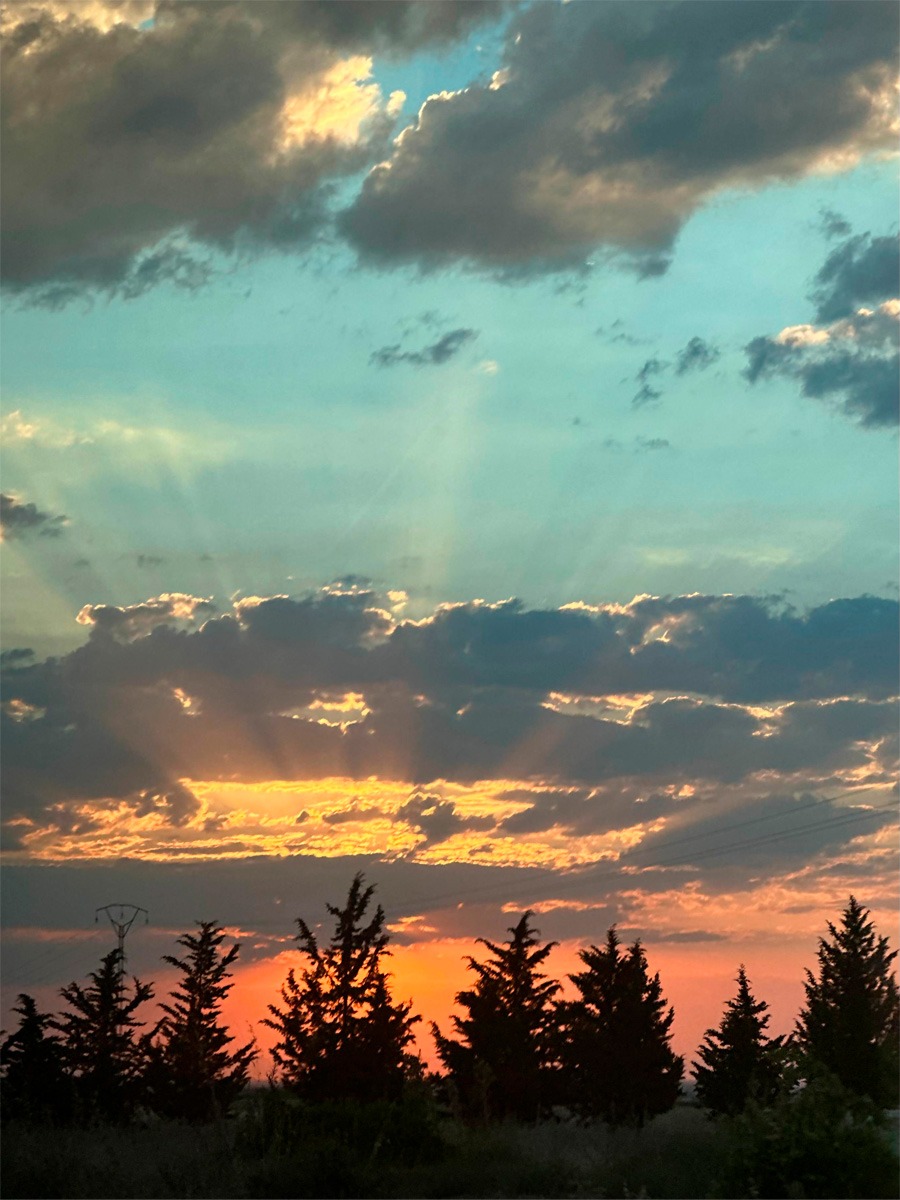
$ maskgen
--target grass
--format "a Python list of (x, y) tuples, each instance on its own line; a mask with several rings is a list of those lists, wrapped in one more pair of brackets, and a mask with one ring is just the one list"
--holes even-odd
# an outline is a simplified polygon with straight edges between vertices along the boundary
[[(639, 1131), (551, 1122), (532, 1127), (504, 1125), (472, 1130), (445, 1118), (434, 1126), (436, 1137), (423, 1136), (417, 1128), (385, 1152), (385, 1138), (357, 1115), (341, 1129), (308, 1123), (301, 1111), (287, 1139), (284, 1128), (268, 1147), (247, 1136), (241, 1119), (198, 1128), (165, 1121), (143, 1128), (50, 1129), (11, 1123), (4, 1129), (3, 1195), (11, 1200), (133, 1198), (332, 1197), (461, 1198), (579, 1198), (595, 1200), (617, 1197), (699, 1198), (742, 1194), (725, 1190), (730, 1150), (728, 1133), (692, 1107), (680, 1105)], [(791, 1194), (806, 1197), (800, 1184)], [(888, 1187), (877, 1195), (896, 1196)]]

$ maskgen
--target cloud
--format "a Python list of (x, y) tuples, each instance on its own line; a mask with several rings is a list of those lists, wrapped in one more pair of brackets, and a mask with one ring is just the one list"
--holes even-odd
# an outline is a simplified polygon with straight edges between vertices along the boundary
[(679, 353), (676, 360), (675, 371), (678, 376), (693, 370), (705, 370), (720, 358), (719, 350), (699, 337), (694, 336)]
[(191, 430), (163, 424), (136, 425), (112, 418), (83, 416), (77, 423), (64, 422), (52, 416), (16, 408), (6, 413), (0, 421), (0, 435), (7, 460), (15, 461), (30, 474), (51, 473), (54, 478), (80, 482), (88, 472), (108, 472), (111, 463), (130, 478), (156, 476), (161, 461), (180, 473), (210, 463), (219, 463), (233, 456), (237, 443), (232, 431), (214, 421), (194, 421)]
[(900, 278), (900, 242), (896, 236), (872, 237), (870, 232), (848, 238), (831, 252), (815, 277), (816, 286), (812, 297), (817, 305), (816, 322), (827, 323), (850, 317), (863, 305), (871, 305), (896, 297)]
[(54, 422), (42, 420), (26, 419), (21, 410), (17, 409), (4, 415), (0, 420), (0, 436), (6, 445), (15, 444), (37, 445), (55, 448), (65, 448), (92, 440)]
[(478, 21), (500, 15), (500, 3), (417, 0), (287, 4), (258, 0), (211, 5), (191, 2), (61, 4), (49, 2), (7, 6), (2, 81), (3, 139), (3, 276), (7, 289), (54, 308), (98, 287), (130, 299), (163, 282), (193, 291), (205, 283), (213, 269), (210, 251), (296, 250), (309, 244), (322, 228), (334, 181), (371, 163), (383, 152), (403, 95), (386, 99), (371, 78), (373, 52), (400, 54), (462, 36)]
[(746, 345), (747, 365), (743, 375), (751, 383), (780, 376), (797, 379), (805, 396), (832, 401), (839, 410), (865, 428), (889, 427), (897, 424), (900, 387), (900, 300), (888, 300), (874, 309), (862, 308), (852, 315), (823, 326), (807, 324), (785, 328), (778, 335), (757, 337)]
[(386, 815), (382, 809), (376, 806), (370, 806), (353, 803), (347, 808), (324, 815), (323, 820), (330, 825), (339, 825), (351, 822), (363, 822), (381, 819)]
[(898, 15), (889, 5), (836, 2), (826, 6), (794, 3), (744, 5), (536, 4), (525, 9), (509, 26), (502, 64), (489, 81), (432, 96), (396, 141), (391, 156), (371, 171), (359, 196), (341, 218), (341, 229), (368, 262), (384, 265), (411, 262), (426, 268), (458, 262), (512, 274), (580, 265), (596, 248), (633, 258), (637, 268), (659, 273), (682, 225), (698, 207), (723, 189), (803, 177), (813, 171), (847, 168), (868, 152), (890, 152), (895, 146), (893, 84)]
[(819, 212), (821, 230), (827, 238), (845, 237), (852, 232), (852, 227), (845, 217), (838, 212), (824, 206)]
[(21, 664), (30, 660), (34, 660), (35, 655), (33, 650), (26, 648), (14, 648), (0, 652), (0, 667), (6, 668)]
[(182, 593), (165, 593), (140, 603), (128, 606), (96, 605), (86, 605), (77, 613), (76, 621), (91, 628), (91, 636), (104, 638), (110, 637), (126, 641), (145, 636), (157, 628), (177, 626), (181, 623), (190, 624), (216, 613), (216, 605), (208, 598), (201, 598)]
[(621, 318), (617, 318), (608, 326), (599, 326), (595, 331), (595, 335), (599, 337), (604, 341), (611, 344), (619, 343), (634, 346), (644, 344), (645, 340), (627, 332), (624, 327), (624, 323)]
[(58, 537), (63, 531), (64, 526), (68, 524), (68, 518), (63, 514), (54, 515), (39, 510), (34, 503), (24, 502), (18, 497), (9, 493), (0, 493), (0, 541), (21, 539), (34, 535), (48, 537)]
[[(687, 821), (672, 822), (657, 833), (650, 833), (638, 848), (623, 857), (679, 866), (692, 861), (712, 860), (716, 870), (726, 871), (735, 867), (777, 869), (779, 858), (793, 859), (797, 852), (791, 841), (801, 837), (805, 857), (843, 843), (848, 823), (852, 827), (853, 810), (841, 804), (808, 794), (772, 794), (755, 797), (737, 813), (726, 815), (714, 806), (701, 813), (693, 812)], [(892, 815), (886, 807), (878, 819), (883, 824), (891, 823)]]
[(645, 360), (635, 376), (635, 381), (640, 385), (632, 400), (632, 407), (638, 408), (654, 404), (660, 400), (663, 394), (661, 389), (653, 385), (650, 381), (674, 369), (675, 376), (682, 376), (692, 371), (701, 371), (706, 369), (718, 360), (720, 352), (717, 348), (696, 335), (679, 351), (673, 363), (655, 356)]
[(160, 815), (166, 824), (176, 828), (189, 824), (201, 810), (200, 803), (191, 791), (179, 783), (162, 790), (144, 789), (134, 797), (134, 811), (136, 816), (143, 817), (152, 814)]
[(445, 841), (451, 837), (469, 829), (481, 831), (492, 829), (496, 822), (490, 817), (473, 817), (465, 818), (458, 812), (456, 804), (451, 800), (444, 800), (439, 796), (417, 793), (397, 810), (397, 818), (407, 822), (424, 837), (424, 845), (429, 846)]
[(638, 408), (653, 404), (661, 398), (662, 392), (650, 384), (650, 379), (662, 373), (668, 365), (658, 358), (654, 357), (646, 360), (638, 371), (635, 377), (640, 386), (632, 400), (632, 406)]
[[(672, 446), (668, 439), (656, 437), (650, 438), (639, 436), (634, 438), (631, 444), (634, 454), (668, 449)], [(627, 446), (619, 440), (612, 438), (606, 438), (601, 444), (603, 449), (616, 452), (622, 452)], [(575, 423), (581, 423), (577, 418)]]
[[(218, 838), (220, 844), (330, 847), (341, 828), (358, 846), (452, 858), (488, 845), (497, 861), (602, 855), (608, 838), (681, 815), (702, 798), (809, 790), (888, 787), (896, 753), (895, 711), (898, 604), (870, 597), (839, 600), (799, 614), (773, 600), (730, 596), (638, 597), (629, 604), (529, 610), (517, 602), (443, 605), (427, 617), (406, 621), (363, 581), (344, 579), (306, 597), (247, 597), (218, 614), (211, 600), (172, 592), (131, 606), (87, 605), (77, 619), (91, 631), (86, 645), (58, 659), (6, 658), (3, 663), (4, 812), (15, 838), (71, 854), (78, 841), (100, 848), (115, 844), (132, 854), (146, 837), (163, 849), (160, 830), (177, 828), (201, 848)], [(216, 787), (248, 789), (246, 798), (217, 810)], [(286, 788), (283, 820), (276, 815), (278, 788)], [(567, 850), (566, 837), (594, 838)], [(309, 817), (298, 831), (296, 816), (302, 804)]]
[[(458, 354), (461, 349), (478, 337), (478, 332), (469, 328), (458, 328), (445, 334), (434, 343), (417, 351), (403, 351), (398, 344), (383, 347), (370, 355), (370, 363), (382, 367), (392, 366), (405, 363), (415, 366), (442, 365)], [(489, 364), (496, 368), (497, 364)]]

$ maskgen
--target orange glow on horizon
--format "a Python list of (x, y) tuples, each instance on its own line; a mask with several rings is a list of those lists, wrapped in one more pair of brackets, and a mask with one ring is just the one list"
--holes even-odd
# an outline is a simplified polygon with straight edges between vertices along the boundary
[[(743, 960), (755, 995), (768, 1003), (771, 1011), (770, 1034), (789, 1033), (803, 1001), (803, 967), (814, 965), (815, 939), (809, 936), (780, 945), (754, 949), (725, 943), (710, 943), (691, 947), (651, 944), (646, 947), (651, 974), (659, 971), (665, 999), (674, 1007), (673, 1048), (685, 1057), (686, 1077), (706, 1029), (719, 1023), (726, 1000), (734, 996), (737, 967)], [(430, 1070), (440, 1068), (430, 1026), (434, 1020), (445, 1035), (451, 1034), (456, 993), (470, 984), (472, 977), (465, 964), (466, 955), (478, 957), (483, 949), (467, 938), (437, 938), (432, 941), (393, 947), (388, 967), (392, 977), (392, 994), (397, 1001), (413, 1001), (413, 1011), (423, 1018), (415, 1027), (417, 1051)], [(270, 1004), (279, 1004), (279, 990), (289, 968), (302, 962), (298, 953), (287, 951), (236, 970), (234, 989), (224, 1008), (224, 1017), (237, 1041), (246, 1040), (252, 1032), (261, 1052), (254, 1069), (254, 1077), (263, 1080), (272, 1069), (270, 1050), (276, 1035), (260, 1023)], [(578, 968), (578, 950), (588, 943), (568, 941), (556, 947), (547, 962), (550, 974), (564, 983), (563, 996), (574, 994), (565, 977)]]

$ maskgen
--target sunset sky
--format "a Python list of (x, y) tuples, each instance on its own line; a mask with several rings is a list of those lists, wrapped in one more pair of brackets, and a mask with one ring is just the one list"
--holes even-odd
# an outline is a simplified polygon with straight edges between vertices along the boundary
[(150, 910), (128, 937), (129, 968), (166, 986), (159, 958), (196, 919), (219, 920), (243, 945), (230, 1016), (240, 1032), (259, 1019), (291, 964), (295, 917), (318, 922), (360, 869), (376, 885), (394, 936), (396, 990), (429, 1018), (446, 1019), (476, 936), (499, 939), (526, 906), (557, 948), (548, 965), (560, 974), (615, 921), (625, 938), (641, 937), (675, 1011), (675, 1048), (690, 1055), (730, 994), (739, 962), (774, 1012), (773, 1033), (789, 1030), (819, 936), (854, 892), (897, 947), (898, 376), (897, 6), (893, 3), (414, 0), (21, 0), (3, 13), (2, 687), (4, 1012), (24, 989), (52, 1008), (59, 986), (87, 974), (114, 942), (94, 908), (123, 900)]

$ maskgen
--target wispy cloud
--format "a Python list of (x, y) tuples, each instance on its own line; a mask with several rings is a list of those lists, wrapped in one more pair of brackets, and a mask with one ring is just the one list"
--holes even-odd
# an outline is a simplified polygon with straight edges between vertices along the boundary
[(370, 364), (382, 367), (386, 367), (404, 364), (420, 367), (442, 365), (458, 354), (463, 347), (472, 342), (478, 337), (478, 332), (469, 328), (459, 328), (448, 332), (433, 343), (416, 351), (403, 350), (399, 344), (382, 347), (370, 355)]

